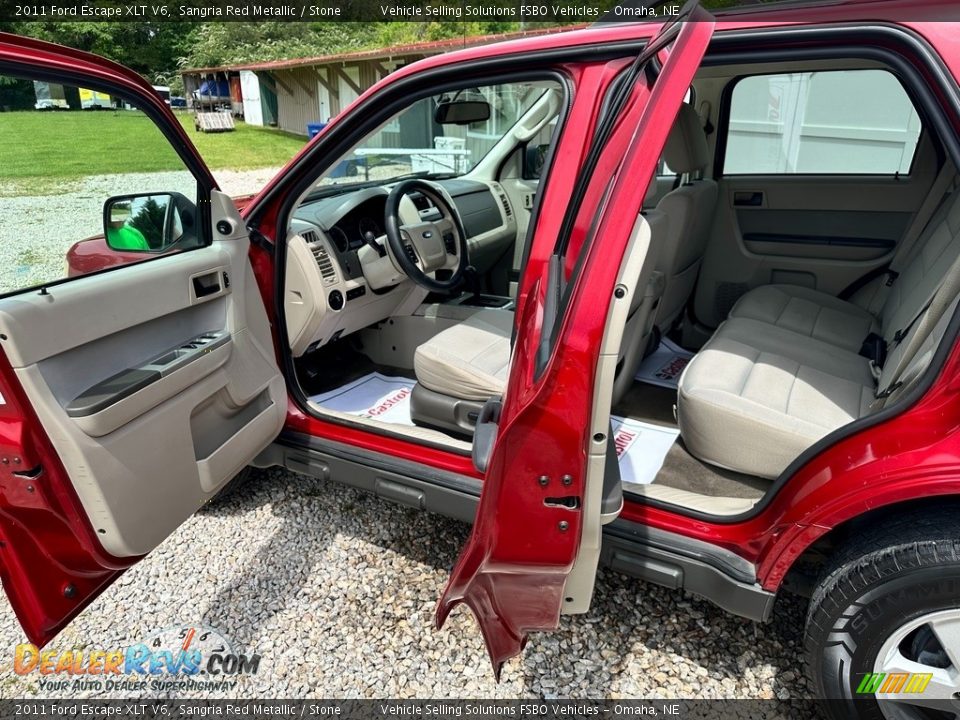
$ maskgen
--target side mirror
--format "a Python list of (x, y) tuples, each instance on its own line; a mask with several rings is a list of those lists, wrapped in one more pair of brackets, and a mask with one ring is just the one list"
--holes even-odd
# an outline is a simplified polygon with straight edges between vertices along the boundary
[(179, 193), (157, 193), (128, 195), (111, 197), (104, 203), (104, 236), (109, 247), (114, 250), (126, 252), (163, 252), (186, 237), (194, 237), (195, 206), (187, 197)]
[(438, 124), (467, 125), (488, 120), (492, 114), (490, 104), (484, 101), (470, 100), (440, 102), (435, 109), (434, 118)]
[(526, 145), (525, 152), (523, 174), (523, 179), (539, 179), (542, 173), (549, 147), (546, 143), (541, 145)]

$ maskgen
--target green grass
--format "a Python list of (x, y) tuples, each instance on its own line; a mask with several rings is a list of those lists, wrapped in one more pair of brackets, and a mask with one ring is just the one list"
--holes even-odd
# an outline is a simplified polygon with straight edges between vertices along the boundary
[[(183, 163), (150, 119), (137, 111), (65, 112), (32, 112), (0, 113), (0, 185), (15, 185), (35, 190), (55, 187), (60, 184), (92, 175), (184, 169)], [(194, 130), (193, 116), (185, 113), (177, 116), (211, 170), (226, 169), (244, 170), (285, 164), (306, 143), (306, 138), (238, 122), (236, 131), (223, 133), (201, 133)]]

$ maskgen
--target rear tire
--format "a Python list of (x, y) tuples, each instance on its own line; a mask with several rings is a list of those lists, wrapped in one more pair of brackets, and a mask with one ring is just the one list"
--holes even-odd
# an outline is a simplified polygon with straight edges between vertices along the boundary
[[(865, 720), (921, 720), (960, 717), (960, 521), (955, 512), (930, 512), (905, 516), (861, 535), (858, 540), (842, 550), (825, 569), (811, 599), (805, 631), (805, 644), (810, 678), (818, 697), (836, 700), (826, 704), (827, 714), (837, 720), (851, 718)], [(864, 676), (883, 674), (885, 679), (899, 670), (934, 677), (922, 692), (907, 693), (912, 676), (902, 683), (900, 693), (872, 691)], [(931, 698), (943, 698), (946, 714), (926, 706)]]

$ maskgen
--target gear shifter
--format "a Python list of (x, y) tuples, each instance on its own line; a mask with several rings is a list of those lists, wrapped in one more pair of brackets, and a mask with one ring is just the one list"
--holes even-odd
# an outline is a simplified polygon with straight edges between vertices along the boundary
[(385, 247), (376, 242), (376, 236), (372, 231), (368, 230), (363, 233), (363, 239), (366, 244), (377, 252), (379, 257), (385, 257), (387, 253)]
[(472, 265), (467, 265), (463, 271), (464, 285), (466, 289), (474, 299), (479, 297), (481, 293), (480, 276), (476, 268)]

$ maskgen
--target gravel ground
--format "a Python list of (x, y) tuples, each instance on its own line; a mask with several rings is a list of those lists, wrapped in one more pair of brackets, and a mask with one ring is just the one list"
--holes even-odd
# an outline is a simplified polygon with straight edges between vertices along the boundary
[[(187, 171), (140, 174), (100, 175), (43, 188), (43, 194), (23, 194), (16, 184), (3, 181), (0, 170), (0, 265), (0, 293), (62, 278), (65, 274), (65, 258), (68, 249), (79, 240), (102, 233), (103, 202), (110, 196), (127, 193), (177, 191), (195, 199), (195, 181)], [(258, 170), (240, 171), (221, 170), (214, 174), (220, 186), (230, 196), (257, 192), (278, 172), (279, 168), (263, 168)]]
[[(432, 628), (435, 600), (469, 530), (466, 524), (402, 508), (347, 488), (278, 469), (258, 472), (208, 505), (76, 618), (50, 646), (56, 649), (122, 647), (142, 641), (152, 630), (199, 623), (219, 629), (239, 652), (258, 652), (262, 657), (258, 674), (242, 677), (228, 696), (294, 697), (553, 698), (794, 698), (811, 696), (803, 676), (799, 637), (804, 608), (793, 598), (780, 604), (775, 622), (765, 626), (731, 616), (703, 600), (601, 570), (591, 611), (587, 615), (564, 618), (558, 633), (533, 635), (523, 655), (505, 665), (502, 682), (496, 685), (476, 624), (463, 606), (454, 611), (442, 632)], [(36, 672), (24, 677), (12, 673), (12, 648), (24, 638), (5, 600), (0, 610), (0, 697), (63, 696), (41, 690)], [(775, 716), (774, 703), (762, 709)]]

